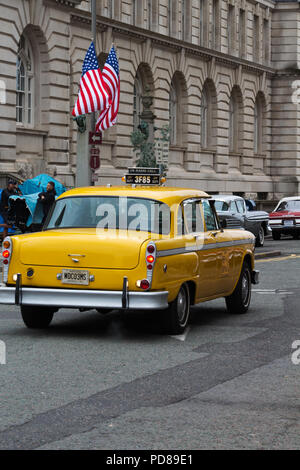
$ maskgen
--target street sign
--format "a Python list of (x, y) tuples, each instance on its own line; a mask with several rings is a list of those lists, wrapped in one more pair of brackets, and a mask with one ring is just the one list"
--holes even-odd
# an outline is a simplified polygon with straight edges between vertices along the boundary
[(90, 165), (91, 169), (96, 170), (100, 167), (100, 156), (98, 155), (91, 155), (90, 158)]
[(98, 181), (98, 176), (93, 170), (92, 175), (92, 181), (93, 183), (97, 181)]
[(168, 167), (169, 153), (169, 142), (165, 140), (156, 137), (155, 142), (156, 160), (158, 164), (163, 164)]
[(100, 166), (100, 151), (99, 147), (94, 147), (94, 146), (90, 148), (90, 168), (93, 170), (97, 170)]
[(89, 135), (89, 144), (92, 145), (100, 145), (102, 142), (102, 133), (96, 132), (91, 132), (90, 130)]
[(90, 155), (98, 155), (100, 154), (100, 150), (99, 147), (91, 147), (90, 150)]

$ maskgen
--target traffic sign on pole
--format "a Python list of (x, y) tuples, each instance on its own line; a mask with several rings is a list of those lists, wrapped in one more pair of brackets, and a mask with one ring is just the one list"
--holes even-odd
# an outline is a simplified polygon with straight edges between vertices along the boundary
[(96, 170), (100, 167), (100, 158), (99, 154), (95, 154), (91, 153), (90, 158), (90, 165), (91, 169)]
[(91, 147), (90, 150), (90, 154), (93, 155), (98, 155), (100, 154), (100, 150), (99, 147)]
[(92, 145), (100, 145), (102, 142), (102, 134), (98, 132), (94, 132), (90, 131), (89, 134), (89, 144)]

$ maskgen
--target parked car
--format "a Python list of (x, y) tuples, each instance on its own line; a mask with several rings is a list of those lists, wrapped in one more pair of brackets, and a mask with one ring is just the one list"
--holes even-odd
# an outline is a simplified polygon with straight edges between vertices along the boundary
[(241, 197), (232, 195), (215, 195), (214, 197), (216, 210), (221, 221), (226, 220), (226, 228), (242, 228), (251, 232), (255, 235), (256, 241), (256, 246), (264, 246), (265, 235), (272, 233), (269, 224), (269, 214), (266, 212), (253, 210), (253, 202), (246, 200)]
[(292, 235), (294, 239), (299, 238), (300, 234), (300, 197), (286, 197), (281, 199), (273, 211), (269, 214), (270, 218), (270, 224), (272, 231), (272, 236), (274, 240), (279, 240), (282, 234), (288, 235)]
[[(151, 186), (138, 186), (134, 184), (120, 187), (99, 187), (77, 188), (66, 192), (58, 198), (41, 232), (11, 236), (5, 239), (3, 245), (3, 283), (0, 289), (0, 303), (20, 305), (23, 322), (30, 328), (43, 328), (49, 325), (55, 312), (62, 308), (94, 309), (104, 312), (110, 309), (159, 310), (167, 333), (176, 334), (183, 332), (189, 320), (190, 305), (225, 296), (228, 312), (243, 314), (249, 309), (251, 295), (251, 283), (258, 283), (258, 272), (254, 268), (254, 251), (255, 237), (248, 231), (221, 229), (213, 202), (208, 194), (198, 190)], [(143, 181), (140, 168), (138, 177), (130, 176), (136, 181)]]

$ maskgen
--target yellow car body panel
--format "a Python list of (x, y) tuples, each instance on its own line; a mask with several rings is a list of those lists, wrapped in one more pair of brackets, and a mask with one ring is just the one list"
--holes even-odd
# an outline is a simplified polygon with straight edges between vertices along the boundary
[[(183, 283), (188, 283), (191, 291), (192, 304), (215, 298), (230, 295), (237, 284), (245, 257), (254, 269), (254, 249), (255, 237), (249, 232), (241, 230), (227, 230), (219, 229), (212, 231), (204, 229), (203, 233), (191, 233), (181, 236), (177, 234), (177, 220), (180, 204), (190, 199), (205, 200), (211, 197), (200, 190), (162, 187), (122, 187), (98, 187), (76, 188), (61, 195), (57, 200), (69, 198), (99, 196), (141, 198), (162, 202), (169, 206), (171, 213), (170, 233), (163, 235), (142, 231), (87, 228), (57, 228), (35, 233), (11, 236), (12, 249), (8, 271), (4, 283), (10, 287), (16, 286), (16, 274), (20, 275), (23, 288), (46, 289), (63, 289), (82, 291), (112, 291), (121, 292), (126, 278), (128, 292), (137, 292), (146, 294), (150, 292), (167, 292), (168, 304), (175, 299)], [(62, 270), (71, 270), (78, 271), (88, 271), (89, 281), (87, 285), (63, 283), (61, 277)], [(149, 242), (154, 243), (156, 250), (155, 263), (150, 275), (147, 268), (146, 255)], [(140, 286), (140, 281), (147, 278), (151, 279), (149, 292), (143, 292)]]

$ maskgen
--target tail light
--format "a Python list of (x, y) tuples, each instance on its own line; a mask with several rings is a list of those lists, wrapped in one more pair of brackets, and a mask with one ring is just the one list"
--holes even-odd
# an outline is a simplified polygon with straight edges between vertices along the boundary
[(156, 258), (156, 246), (153, 242), (149, 242), (146, 249), (146, 257), (147, 275), (147, 279), (149, 282), (149, 288), (151, 287), (153, 272), (153, 270)]
[(153, 263), (155, 258), (154, 257), (153, 255), (149, 255), (146, 257), (147, 263)]
[(154, 242), (149, 242), (146, 248), (146, 253), (145, 257), (147, 274), (147, 278), (142, 280), (137, 281), (136, 285), (140, 288), (144, 290), (147, 290), (151, 288), (153, 273), (153, 269), (155, 264), (156, 258), (156, 246)]
[(153, 253), (155, 252), (155, 245), (153, 244), (149, 244), (147, 247), (147, 252), (152, 254)]
[(12, 251), (12, 243), (10, 237), (6, 237), (8, 238), (5, 238), (2, 245), (4, 249), (2, 253), (3, 273), (3, 282), (7, 282), (8, 276), (9, 263), (10, 263)]
[(149, 289), (150, 285), (149, 281), (147, 279), (143, 279), (140, 283), (140, 287), (144, 290), (145, 290)]

